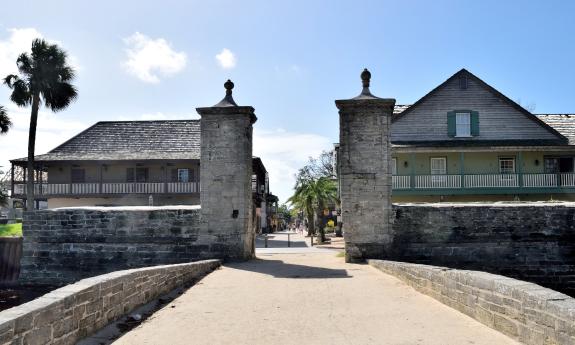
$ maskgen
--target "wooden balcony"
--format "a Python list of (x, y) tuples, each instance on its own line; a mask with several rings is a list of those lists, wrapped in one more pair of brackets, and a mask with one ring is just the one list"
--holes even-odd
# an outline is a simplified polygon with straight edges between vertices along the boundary
[[(159, 182), (133, 183), (129, 182), (119, 183), (65, 183), (61, 184), (39, 183), (35, 183), (35, 197), (42, 197), (89, 196), (110, 195), (147, 194), (145, 195), (158, 194), (188, 194), (199, 193), (200, 189), (200, 182)], [(18, 197), (25, 196), (26, 192), (26, 184), (22, 183), (14, 183), (14, 195)]]
[(411, 194), (415, 195), (464, 194), (500, 194), (511, 193), (515, 194), (544, 193), (575, 193), (575, 173), (560, 173), (558, 174), (469, 174), (437, 175), (397, 175), (392, 177), (392, 189), (395, 195), (407, 195)]

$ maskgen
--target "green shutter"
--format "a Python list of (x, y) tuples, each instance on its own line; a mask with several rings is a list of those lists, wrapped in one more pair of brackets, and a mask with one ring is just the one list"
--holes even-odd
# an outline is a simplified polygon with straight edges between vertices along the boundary
[(479, 115), (477, 111), (472, 111), (471, 114), (471, 135), (474, 136), (478, 136), (479, 134)]
[(456, 117), (455, 112), (448, 112), (447, 115), (448, 132), (448, 136), (453, 137), (455, 137), (456, 133)]

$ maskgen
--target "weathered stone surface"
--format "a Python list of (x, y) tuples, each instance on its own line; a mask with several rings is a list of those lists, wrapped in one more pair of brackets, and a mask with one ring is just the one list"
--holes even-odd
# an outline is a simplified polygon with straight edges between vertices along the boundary
[[(552, 290), (530, 283), (483, 272), (448, 269), (434, 266), (381, 260), (369, 260), (369, 264), (386, 273), (396, 276), (415, 289), (436, 299), (441, 302), (474, 318), (482, 323), (526, 344), (550, 344), (571, 345), (575, 343), (575, 299)], [(453, 301), (464, 301), (463, 303)]]
[[(74, 344), (83, 337), (89, 335), (123, 315), (163, 294), (167, 293), (177, 287), (192, 282), (217, 268), (221, 263), (217, 260), (208, 260), (191, 263), (151, 267), (120, 271), (85, 279), (51, 292), (31, 302), (0, 312), (0, 345), (17, 344)], [(157, 284), (147, 284), (154, 279)]]
[[(397, 204), (393, 205), (393, 239), (389, 258), (394, 260), (484, 271), (499, 274), (532, 282), (575, 296), (575, 204), (530, 203), (522, 204)], [(491, 289), (509, 289), (508, 285), (486, 280), (484, 284), (492, 284)], [(477, 280), (475, 284), (481, 284), (480, 277), (476, 275), (472, 279)]]
[[(230, 248), (225, 246), (227, 242), (215, 243), (213, 239), (200, 235), (200, 208), (185, 206), (168, 207), (126, 207), (100, 208), (96, 207), (44, 210), (24, 213), (24, 253), (21, 263), (20, 282), (27, 283), (57, 285), (69, 283), (88, 277), (118, 270), (156, 265), (181, 263), (207, 259), (228, 257)], [(174, 225), (186, 230), (176, 233), (171, 231)]]
[[(233, 100), (229, 102), (225, 100), (213, 107), (203, 108), (197, 108), (197, 112), (201, 115), (201, 161), (200, 165), (201, 183), (201, 190), (200, 197), (202, 208), (202, 234), (208, 235), (211, 250), (225, 254), (224, 259), (243, 260), (254, 258), (255, 252), (254, 242), (255, 234), (252, 224), (253, 219), (252, 180), (252, 142), (253, 124), (257, 119), (254, 113), (254, 108), (247, 106), (237, 106)], [(231, 87), (228, 91), (230, 100), (233, 83), (229, 82)]]
[(340, 116), (340, 140), (338, 156), (338, 169), (343, 228), (345, 235), (347, 262), (357, 262), (369, 258), (386, 258), (392, 238), (392, 230), (390, 222), (391, 208), (391, 175), (390, 124), (395, 100), (374, 97), (369, 91), (369, 72), (365, 71), (362, 75), (364, 82), (364, 90), (361, 95), (353, 99), (336, 101)]

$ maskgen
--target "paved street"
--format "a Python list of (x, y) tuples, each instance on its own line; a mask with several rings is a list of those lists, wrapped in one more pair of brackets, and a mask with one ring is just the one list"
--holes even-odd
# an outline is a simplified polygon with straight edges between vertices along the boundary
[(439, 345), (486, 344), (517, 344), (516, 342), (462, 314), (447, 307), (431, 298), (417, 292), (396, 279), (366, 265), (345, 264), (335, 251), (302, 247), (282, 249), (278, 241), (278, 252), (258, 250), (258, 259), (249, 262), (229, 264), (211, 274), (138, 327), (117, 340), (115, 344), (350, 344), (435, 344)]

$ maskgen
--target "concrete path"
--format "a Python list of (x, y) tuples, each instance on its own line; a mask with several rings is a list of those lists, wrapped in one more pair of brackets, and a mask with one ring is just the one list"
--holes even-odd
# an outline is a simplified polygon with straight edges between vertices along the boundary
[(172, 345), (185, 344), (382, 344), (406, 345), (410, 344), (443, 345), (483, 344), (490, 345), (518, 344), (513, 340), (434, 300), (417, 292), (396, 279), (366, 265), (348, 265), (332, 251), (317, 252), (293, 252), (289, 254), (259, 253), (259, 259), (244, 263), (230, 264), (211, 274), (138, 327), (117, 340), (114, 344), (168, 344)]

